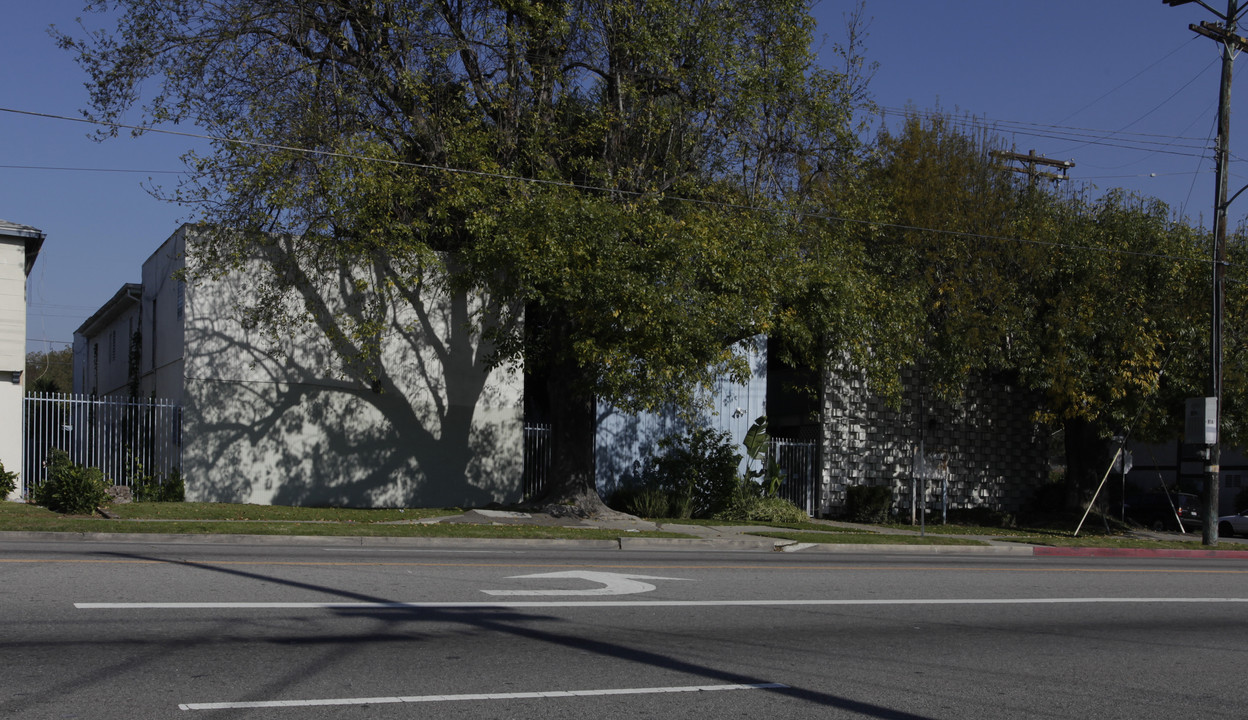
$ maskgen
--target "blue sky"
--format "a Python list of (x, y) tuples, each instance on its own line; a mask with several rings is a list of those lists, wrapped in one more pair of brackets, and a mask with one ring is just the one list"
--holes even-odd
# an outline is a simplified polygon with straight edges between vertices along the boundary
[[(1193, 218), (1209, 217), (1214, 195), (1211, 152), (1219, 73), (1217, 47), (1189, 30), (1187, 24), (1216, 19), (1196, 3), (1172, 9), (1155, 0), (867, 0), (866, 58), (879, 64), (870, 88), (877, 104), (891, 112), (909, 107), (968, 115), (994, 126), (1017, 150), (1075, 161), (1072, 179), (1102, 190), (1116, 186), (1159, 198)], [(141, 263), (189, 216), (189, 211), (153, 198), (146, 187), (175, 185), (182, 153), (201, 141), (151, 134), (135, 139), (125, 135), (99, 145), (88, 138), (91, 128), (80, 123), (0, 112), (0, 219), (37, 227), (48, 237), (28, 284), (28, 350), (56, 348), (125, 282), (138, 282)], [(71, 29), (82, 12), (78, 0), (9, 1), (6, 6), (4, 40), (0, 45), (0, 108), (76, 117), (87, 102), (83, 73), (46, 33), (50, 24)], [(831, 63), (830, 46), (844, 38), (844, 16), (854, 3), (826, 0), (816, 7), (824, 56)], [(1248, 172), (1236, 151), (1248, 156), (1248, 126), (1232, 115), (1232, 193), (1248, 182)], [(1248, 213), (1248, 198), (1231, 206), (1232, 224)], [(1248, 88), (1239, 78), (1232, 108), (1242, 108)]]

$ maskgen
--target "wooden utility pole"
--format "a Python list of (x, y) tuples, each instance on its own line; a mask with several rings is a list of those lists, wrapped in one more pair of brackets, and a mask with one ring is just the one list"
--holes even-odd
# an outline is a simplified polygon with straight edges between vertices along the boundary
[[(1012, 161), (1022, 163), (1022, 167), (1015, 167), (1011, 165), (1004, 165), (1003, 168), (1026, 174), (1029, 178), (1029, 184), (1034, 186), (1038, 179), (1043, 178), (1057, 182), (1068, 179), (1065, 172), (1076, 165), (1073, 161), (1052, 160), (1037, 154), (1034, 149), (1025, 155), (1020, 153), (1001, 151), (993, 151), (989, 154), (997, 160)], [(1061, 174), (1039, 170), (1037, 166), (1055, 167), (1060, 169)]]
[(1237, 0), (1228, 0), (1225, 16), (1201, 0), (1162, 0), (1171, 7), (1195, 2), (1219, 17), (1220, 23), (1203, 22), (1189, 25), (1190, 30), (1221, 44), (1222, 61), (1215, 155), (1215, 181), (1214, 234), (1212, 266), (1212, 317), (1210, 337), (1210, 372), (1207, 395), (1215, 399), (1214, 413), (1217, 432), (1206, 462), (1202, 541), (1204, 545), (1218, 545), (1217, 520), (1219, 513), (1220, 471), (1220, 420), (1222, 400), (1222, 337), (1224, 302), (1225, 256), (1227, 229), (1229, 136), (1230, 122), (1230, 96), (1234, 58), (1237, 52), (1248, 47), (1248, 40), (1236, 34), (1241, 12)]

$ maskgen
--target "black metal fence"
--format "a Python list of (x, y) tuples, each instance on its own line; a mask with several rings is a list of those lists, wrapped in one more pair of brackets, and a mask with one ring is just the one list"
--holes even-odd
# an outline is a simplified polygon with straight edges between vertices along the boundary
[(769, 443), (769, 451), (768, 455), (769, 471), (778, 471), (783, 479), (777, 495), (788, 500), (812, 517), (815, 513), (818, 502), (817, 492), (819, 475), (818, 446), (817, 441), (796, 440), (781, 438), (772, 438)]

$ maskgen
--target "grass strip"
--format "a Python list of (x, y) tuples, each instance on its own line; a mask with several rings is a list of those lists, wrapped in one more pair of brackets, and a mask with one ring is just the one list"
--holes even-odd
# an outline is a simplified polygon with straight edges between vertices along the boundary
[(361, 523), (393, 522), (459, 514), (463, 512), (460, 508), (365, 509), (322, 507), (298, 507), (267, 505), (217, 503), (168, 503), (147, 502), (118, 504), (109, 507), (109, 512), (123, 519), (164, 520), (219, 520), (352, 522)]
[(811, 521), (811, 522), (790, 523), (759, 521), (732, 521), (712, 519), (672, 518), (662, 518), (656, 519), (646, 518), (660, 526), (669, 525), (690, 525), (708, 527), (734, 527), (753, 526), (791, 530), (836, 533), (872, 534), (873, 531), (865, 527), (846, 527)]
[[(688, 534), (659, 531), (622, 532), (608, 529), (510, 524), (436, 523), (432, 524), (368, 522), (349, 520), (337, 522), (320, 519), (318, 515), (300, 515), (293, 521), (256, 519), (247, 521), (202, 519), (150, 520), (146, 518), (119, 520), (81, 516), (62, 516), (40, 507), (18, 503), (0, 503), (0, 531), (95, 533), (295, 535), (302, 536), (481, 538), (508, 539), (574, 539), (613, 540), (623, 535), (630, 537), (691, 538)], [(439, 510), (431, 515), (446, 514)]]
[[(1083, 535), (1076, 537), (1067, 534), (1066, 536), (1050, 535), (1019, 535), (998, 538), (1003, 541), (1034, 545), (1056, 547), (1084, 547), (1138, 549), (1173, 549), (1201, 550), (1214, 549), (1202, 546), (1199, 536), (1190, 541), (1162, 541), (1125, 536)], [(1242, 550), (1248, 547), (1228, 543), (1219, 545), (1216, 549), (1223, 550)]]
[(944, 545), (983, 546), (987, 543), (971, 539), (939, 536), (897, 535), (869, 533), (819, 532), (760, 531), (747, 533), (756, 536), (781, 539), (804, 543), (853, 544), (894, 545)]

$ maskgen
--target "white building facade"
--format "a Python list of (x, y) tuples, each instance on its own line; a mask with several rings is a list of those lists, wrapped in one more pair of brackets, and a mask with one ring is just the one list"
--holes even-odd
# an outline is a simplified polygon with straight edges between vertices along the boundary
[(26, 293), (27, 279), (45, 239), (44, 233), (35, 228), (0, 220), (0, 461), (6, 471), (19, 473), (17, 490), (7, 499), (18, 500), (24, 493), (23, 462), (23, 408), (26, 335)]
[[(290, 324), (277, 334), (249, 327), (240, 311), (258, 292), (247, 265), (219, 277), (184, 280), (181, 270), (194, 263), (201, 230), (186, 224), (144, 262), (135, 317), (117, 309), (83, 325), (75, 344), (86, 348), (85, 359), (93, 363), (97, 344), (107, 357), (112, 335), (137, 330), (128, 340), (130, 375), (122, 387), (136, 387), (138, 396), (168, 398), (182, 405), (183, 468), (188, 500), (270, 504), (369, 507), (406, 506), (473, 506), (519, 501), (521, 492), (523, 407), (520, 371), (489, 367), (490, 348), (470, 322), (490, 301), (480, 294), (448, 291), (431, 278), (418, 296), (387, 315), (373, 378), (357, 377), (328, 343), (325, 325), (309, 320)], [(315, 297), (288, 298), (292, 308), (311, 300), (333, 310), (320, 323), (352, 310), (340, 291), (342, 278), (321, 277), (303, 290)], [(75, 364), (75, 391), (84, 391), (92, 366), (81, 358)], [(117, 296), (132, 297), (128, 285)]]

